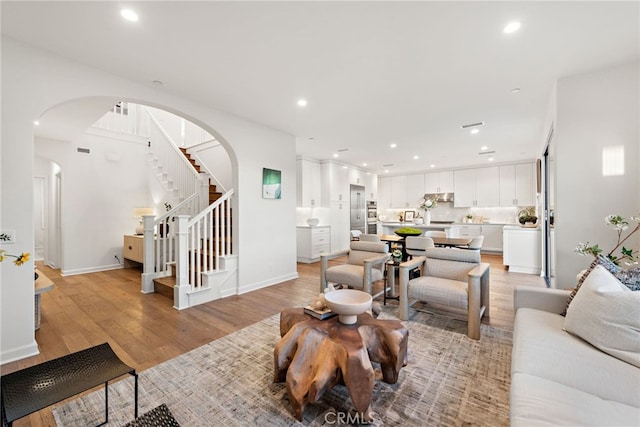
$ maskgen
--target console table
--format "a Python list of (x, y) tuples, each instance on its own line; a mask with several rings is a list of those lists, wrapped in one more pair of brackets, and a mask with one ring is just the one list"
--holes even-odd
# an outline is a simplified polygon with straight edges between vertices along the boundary
[(135, 377), (134, 406), (134, 418), (138, 417), (138, 375), (134, 369), (123, 363), (113, 351), (108, 343), (96, 346), (1, 376), (1, 403), (2, 421), (9, 426), (16, 420), (53, 404), (105, 383), (105, 421), (102, 425), (108, 423), (108, 382), (125, 374), (129, 374)]
[(276, 345), (274, 351), (274, 382), (281, 382), (286, 380), (287, 390), (296, 418), (301, 421), (305, 405), (319, 400), (324, 392), (340, 382), (345, 384), (355, 408), (366, 421), (372, 420), (370, 406), (375, 377), (372, 361), (380, 364), (383, 381), (390, 384), (397, 382), (400, 369), (407, 364), (408, 331), (399, 320), (379, 320), (366, 313), (358, 315), (356, 324), (346, 325), (339, 322), (338, 317), (322, 320), (316, 319), (304, 313), (303, 308), (291, 308), (283, 311), (280, 316), (280, 333), (282, 338)]

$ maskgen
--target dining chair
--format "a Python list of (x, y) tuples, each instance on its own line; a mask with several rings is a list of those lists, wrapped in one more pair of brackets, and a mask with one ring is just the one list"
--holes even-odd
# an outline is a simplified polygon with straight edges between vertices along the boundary
[(460, 248), (470, 250), (480, 251), (482, 247), (484, 238), (485, 237), (481, 235), (481, 236), (474, 237), (468, 245), (460, 247)]
[(446, 238), (447, 236), (445, 231), (426, 231), (423, 235), (426, 237), (441, 237)]
[(426, 248), (431, 248), (435, 246), (432, 238), (424, 236), (407, 236), (405, 240), (406, 252), (411, 259), (415, 256), (424, 256)]

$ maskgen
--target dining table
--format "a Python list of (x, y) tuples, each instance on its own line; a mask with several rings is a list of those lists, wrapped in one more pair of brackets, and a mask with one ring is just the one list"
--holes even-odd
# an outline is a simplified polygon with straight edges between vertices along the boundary
[[(445, 247), (463, 247), (468, 245), (472, 240), (472, 238), (466, 237), (430, 237), (434, 242), (434, 246)], [(393, 245), (394, 243), (402, 246), (403, 256), (406, 252), (404, 246), (405, 238), (394, 234), (381, 234), (379, 236), (381, 241), (387, 242)]]

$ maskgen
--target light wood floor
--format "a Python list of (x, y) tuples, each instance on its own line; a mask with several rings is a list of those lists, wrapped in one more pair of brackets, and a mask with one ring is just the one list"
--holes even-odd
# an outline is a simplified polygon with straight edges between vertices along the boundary
[[(56, 284), (53, 291), (43, 294), (41, 328), (36, 333), (40, 355), (3, 365), (0, 370), (4, 374), (108, 341), (124, 362), (141, 371), (280, 312), (284, 308), (309, 302), (319, 291), (319, 263), (298, 265), (299, 278), (256, 291), (215, 301), (196, 307), (180, 311), (173, 309), (170, 300), (158, 294), (143, 295), (140, 291), (140, 269), (126, 269), (65, 277), (61, 277), (58, 270), (53, 270), (38, 263), (38, 267)], [(483, 255), (483, 261), (491, 264), (491, 301), (490, 318), (484, 318), (483, 322), (497, 327), (511, 329), (513, 325), (513, 286), (517, 284), (544, 286), (544, 280), (537, 276), (506, 272), (502, 264), (502, 257), (494, 255)], [(13, 426), (56, 426), (50, 407), (15, 422)], [(397, 304), (395, 300), (386, 303)]]

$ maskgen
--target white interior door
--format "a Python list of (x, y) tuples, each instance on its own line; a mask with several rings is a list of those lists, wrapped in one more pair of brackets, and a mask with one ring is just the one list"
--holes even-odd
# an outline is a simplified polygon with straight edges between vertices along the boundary
[(46, 230), (47, 206), (46, 177), (33, 177), (33, 204), (34, 237), (34, 252), (33, 257), (35, 261), (40, 261), (44, 260), (44, 250), (46, 242)]

